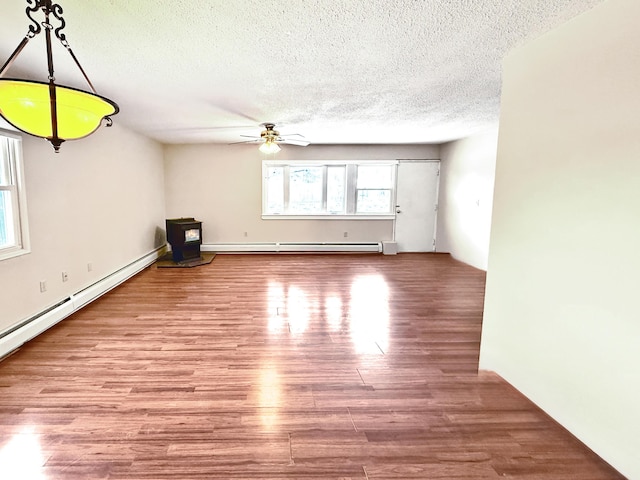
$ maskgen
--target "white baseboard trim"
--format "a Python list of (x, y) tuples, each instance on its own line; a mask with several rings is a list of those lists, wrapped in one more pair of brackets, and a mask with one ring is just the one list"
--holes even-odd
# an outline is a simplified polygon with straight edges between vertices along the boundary
[(64, 299), (54, 306), (20, 322), (9, 330), (0, 334), (0, 358), (4, 357), (18, 348), (22, 345), (77, 311), (92, 301), (119, 285), (156, 261), (166, 251), (166, 247), (161, 247), (107, 276), (90, 286)]
[(285, 252), (323, 252), (327, 253), (336, 252), (382, 252), (382, 242), (353, 243), (304, 243), (282, 242), (274, 242), (272, 243), (238, 243), (216, 244), (205, 244), (201, 245), (201, 251), (205, 252), (230, 253)]

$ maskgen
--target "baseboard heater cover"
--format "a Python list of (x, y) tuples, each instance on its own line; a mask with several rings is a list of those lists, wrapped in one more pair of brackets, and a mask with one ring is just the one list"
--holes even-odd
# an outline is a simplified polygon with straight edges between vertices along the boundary
[(4, 332), (0, 332), (0, 358), (4, 357), (18, 348), (22, 345), (53, 326), (91, 302), (127, 280), (148, 266), (154, 263), (165, 251), (165, 246), (148, 254), (107, 276), (90, 286), (66, 298), (57, 304), (23, 321)]
[(201, 251), (223, 253), (221, 252), (240, 253), (245, 252), (249, 253), (266, 252), (367, 252), (382, 252), (382, 242), (354, 243), (304, 243), (282, 242), (274, 242), (272, 243), (236, 243), (214, 244), (201, 244)]

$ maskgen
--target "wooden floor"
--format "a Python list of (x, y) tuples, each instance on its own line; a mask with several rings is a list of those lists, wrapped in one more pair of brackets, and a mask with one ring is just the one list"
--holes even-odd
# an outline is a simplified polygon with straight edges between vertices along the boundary
[(367, 255), (218, 255), (210, 265), (191, 269), (149, 269), (37, 338), (0, 363), (0, 475), (1, 479), (323, 479), (621, 479), (612, 469), (496, 375), (477, 372), (485, 274), (456, 262), (446, 255), (404, 254), (395, 256)]

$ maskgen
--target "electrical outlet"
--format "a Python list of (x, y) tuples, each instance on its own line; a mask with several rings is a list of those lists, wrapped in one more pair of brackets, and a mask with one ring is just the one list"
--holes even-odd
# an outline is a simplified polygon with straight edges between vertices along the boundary
[(93, 266), (91, 262), (90, 261), (87, 265), (87, 271), (90, 272), (93, 270)]
[(347, 238), (348, 236), (348, 232), (344, 232), (344, 238)]
[(68, 280), (68, 273), (65, 271), (63, 271), (62, 274), (62, 280), (63, 282), (67, 282)]
[(47, 289), (46, 285), (46, 281), (40, 281), (40, 292), (42, 293), (46, 291)]

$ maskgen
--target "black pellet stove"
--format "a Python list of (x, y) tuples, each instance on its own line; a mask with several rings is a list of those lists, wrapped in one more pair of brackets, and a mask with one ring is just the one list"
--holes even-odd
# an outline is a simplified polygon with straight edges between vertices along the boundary
[(167, 242), (171, 245), (173, 261), (177, 263), (190, 261), (201, 258), (200, 248), (202, 241), (202, 229), (201, 222), (191, 218), (180, 218), (176, 219), (166, 219)]

